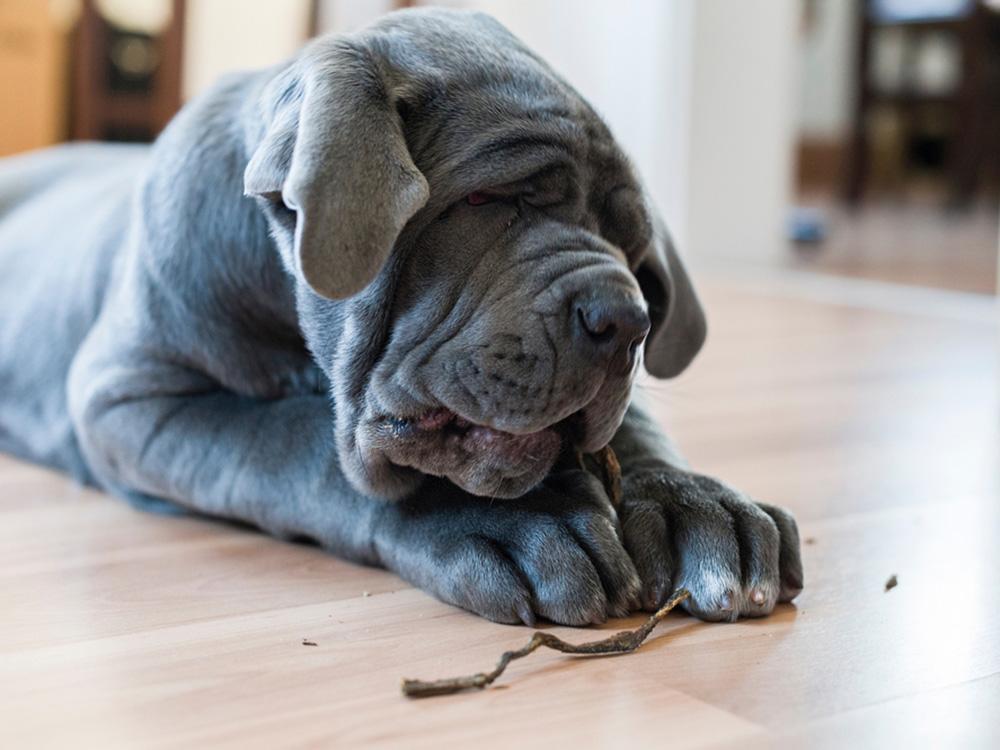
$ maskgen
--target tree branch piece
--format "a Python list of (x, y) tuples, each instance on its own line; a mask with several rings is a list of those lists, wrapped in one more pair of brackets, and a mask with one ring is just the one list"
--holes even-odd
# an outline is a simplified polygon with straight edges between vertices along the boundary
[(527, 644), (520, 649), (503, 653), (494, 669), (489, 672), (454, 678), (431, 681), (404, 679), (402, 683), (402, 692), (407, 697), (418, 698), (450, 694), (470, 689), (482, 689), (493, 683), (504, 671), (510, 662), (524, 657), (543, 646), (563, 653), (595, 655), (602, 654), (622, 654), (634, 651), (641, 645), (658, 623), (664, 619), (670, 611), (691, 595), (686, 589), (679, 589), (664, 605), (639, 627), (630, 631), (621, 631), (602, 640), (578, 644), (569, 643), (549, 633), (536, 631)]

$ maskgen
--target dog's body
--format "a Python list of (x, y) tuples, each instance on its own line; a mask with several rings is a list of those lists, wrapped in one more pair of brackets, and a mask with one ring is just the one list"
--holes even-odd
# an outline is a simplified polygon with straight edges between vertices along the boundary
[(0, 292), (2, 319), (0, 346), (0, 450), (67, 471), (82, 479), (92, 480), (85, 461), (81, 458), (66, 404), (66, 379), (72, 359), (100, 311), (114, 257), (119, 251), (130, 220), (130, 196), (148, 159), (146, 147), (87, 146), (59, 147), (50, 151), (5, 160), (0, 168)]
[[(491, 19), (461, 12), (396, 13), (363, 34), (319, 40), (286, 66), (229, 78), (181, 112), (153, 147), (73, 146), (8, 161), (0, 172), (0, 449), (71, 472), (148, 508), (188, 510), (248, 522), (282, 538), (309, 538), (345, 557), (390, 568), (442, 598), (497, 620), (533, 622), (535, 615), (579, 625), (640, 606), (656, 607), (677, 584), (692, 590), (689, 611), (711, 620), (764, 614), (802, 588), (797, 532), (787, 512), (753, 503), (724, 485), (687, 471), (652, 421), (628, 400), (642, 342), (649, 371), (667, 377), (683, 369), (702, 344), (704, 323), (686, 275), (626, 163), (600, 120), (570, 88)], [(611, 440), (623, 464), (624, 501), (617, 514), (596, 480), (566, 460), (574, 449), (595, 450)]]

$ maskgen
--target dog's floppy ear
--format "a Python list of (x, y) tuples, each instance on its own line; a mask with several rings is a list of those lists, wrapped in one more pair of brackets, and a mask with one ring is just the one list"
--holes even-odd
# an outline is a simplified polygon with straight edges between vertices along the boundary
[(648, 304), (652, 326), (645, 345), (645, 365), (648, 372), (658, 378), (670, 378), (680, 374), (692, 361), (703, 345), (707, 331), (705, 316), (690, 279), (676, 251), (662, 218), (652, 211), (652, 239), (636, 272), (636, 276)]
[[(244, 172), (244, 192), (286, 206), (286, 230), (294, 233), (291, 261), (304, 280), (316, 293), (331, 299), (344, 299), (364, 289), (384, 265), (404, 225), (428, 201), (429, 186), (409, 154), (397, 108), (396, 93), (376, 51), (359, 41), (322, 39), (306, 49), (285, 77), (274, 82), (264, 94), (266, 129)], [(294, 212), (294, 229), (288, 212)]]

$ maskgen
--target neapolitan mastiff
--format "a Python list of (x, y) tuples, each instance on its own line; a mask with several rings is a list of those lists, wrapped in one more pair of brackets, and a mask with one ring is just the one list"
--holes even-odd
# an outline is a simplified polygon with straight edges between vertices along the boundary
[[(688, 469), (655, 424), (629, 399), (640, 359), (655, 376), (672, 377), (684, 369), (704, 342), (705, 321), (687, 275), (626, 160), (601, 120), (581, 97), (497, 22), (480, 14), (438, 10), (395, 13), (357, 34), (318, 38), (286, 65), (230, 77), (184, 108), (152, 147), (73, 145), (5, 161), (0, 177), (0, 450), (65, 470), (149, 509), (191, 511), (251, 523), (280, 538), (309, 539), (346, 558), (389, 568), (437, 597), (498, 621), (533, 623), (537, 615), (576, 626), (658, 604), (678, 585), (692, 590), (688, 611), (711, 621), (766, 614), (802, 589), (798, 534), (791, 516)], [(616, 513), (598, 480), (564, 458), (573, 450), (594, 451), (611, 441), (622, 463), (624, 499)]]

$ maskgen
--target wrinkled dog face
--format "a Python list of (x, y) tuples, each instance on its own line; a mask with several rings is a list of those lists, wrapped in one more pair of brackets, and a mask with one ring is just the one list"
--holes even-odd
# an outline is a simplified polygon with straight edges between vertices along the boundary
[[(363, 454), (382, 453), (392, 463), (447, 477), (478, 495), (518, 496), (542, 479), (554, 463), (564, 438), (576, 440), (589, 451), (609, 442), (627, 405), (638, 349), (650, 328), (646, 306), (635, 278), (628, 270), (628, 254), (636, 258), (644, 222), (639, 218), (619, 230), (623, 241), (613, 245), (600, 235), (601, 209), (611, 200), (635, 203), (635, 190), (619, 165), (596, 168), (569, 152), (567, 165), (545, 164), (561, 156), (549, 153), (536, 173), (508, 183), (503, 174), (451, 205), (419, 235), (403, 267), (394, 305), (392, 328), (383, 357), (373, 372), (358, 439)], [(616, 182), (593, 181), (594, 174), (605, 174)], [(589, 144), (585, 135), (572, 145)]]
[(665, 236), (655, 229), (634, 174), (602, 122), (577, 94), (496, 22), (482, 15), (442, 11), (397, 13), (358, 36), (324, 39), (311, 46), (263, 95), (265, 130), (246, 173), (247, 191), (261, 199), (288, 269), (298, 277), (300, 320), (312, 351), (334, 385), (337, 442), (343, 469), (360, 490), (393, 498), (411, 491), (425, 474), (444, 476), (477, 495), (517, 497), (541, 481), (569, 443), (588, 451), (606, 445), (621, 422), (644, 345), (648, 367), (655, 374), (674, 375), (688, 363), (705, 335), (702, 315)]

